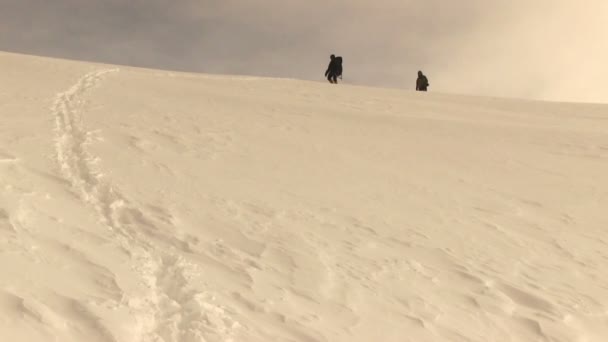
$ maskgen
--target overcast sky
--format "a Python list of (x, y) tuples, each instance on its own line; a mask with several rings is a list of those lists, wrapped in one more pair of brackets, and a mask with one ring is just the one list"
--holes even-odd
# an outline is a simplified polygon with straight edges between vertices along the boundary
[(271, 76), (321, 80), (331, 52), (344, 56), (345, 81), (350, 83), (412, 89), (419, 68), (429, 76), (431, 91), (572, 101), (608, 102), (608, 0), (602, 0), (330, 0), (0, 0), (0, 50), (138, 66), (198, 72)]

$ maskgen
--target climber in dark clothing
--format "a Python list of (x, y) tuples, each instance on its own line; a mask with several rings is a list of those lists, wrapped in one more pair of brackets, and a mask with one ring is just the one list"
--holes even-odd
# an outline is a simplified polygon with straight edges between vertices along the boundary
[(418, 77), (416, 83), (416, 90), (419, 91), (427, 91), (429, 84), (427, 77), (421, 72), (423, 71), (418, 71)]
[(325, 71), (325, 75), (330, 83), (337, 84), (337, 78), (341, 76), (342, 74), (342, 57), (336, 57), (333, 53), (330, 57), (330, 62), (326, 72)]

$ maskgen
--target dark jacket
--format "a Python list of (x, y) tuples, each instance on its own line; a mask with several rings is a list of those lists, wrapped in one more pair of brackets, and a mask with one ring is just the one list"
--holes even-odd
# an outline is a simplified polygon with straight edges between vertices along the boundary
[(342, 75), (342, 70), (343, 72), (342, 65), (342, 57), (337, 56), (331, 59), (326, 72), (325, 71), (325, 76), (331, 75), (340, 76)]
[(416, 81), (416, 90), (419, 91), (427, 91), (429, 84), (427, 77), (420, 72), (418, 73), (418, 77)]

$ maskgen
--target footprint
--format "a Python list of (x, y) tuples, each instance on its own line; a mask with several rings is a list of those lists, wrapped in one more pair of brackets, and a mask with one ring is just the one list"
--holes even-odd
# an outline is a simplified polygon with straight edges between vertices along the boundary
[(0, 149), (0, 163), (10, 163), (17, 162), (18, 160), (18, 158), (4, 151), (1, 151)]
[(7, 211), (1, 208), (0, 209), (0, 231), (5, 230), (6, 230), (10, 231), (14, 233), (17, 231), (16, 230), (14, 226), (10, 221), (10, 217)]
[(159, 145), (151, 141), (141, 138), (134, 136), (129, 137), (129, 142), (130, 146), (142, 152), (145, 152), (158, 149)]

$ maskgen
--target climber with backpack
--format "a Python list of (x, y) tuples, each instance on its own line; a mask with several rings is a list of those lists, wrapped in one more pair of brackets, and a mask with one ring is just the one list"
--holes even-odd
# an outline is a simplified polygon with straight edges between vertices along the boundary
[(337, 79), (338, 77), (342, 78), (342, 70), (343, 72), (342, 63), (342, 57), (338, 56), (337, 58), (333, 53), (330, 57), (330, 62), (328, 67), (325, 73), (325, 75), (330, 83), (334, 84), (338, 84)]

